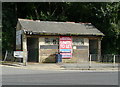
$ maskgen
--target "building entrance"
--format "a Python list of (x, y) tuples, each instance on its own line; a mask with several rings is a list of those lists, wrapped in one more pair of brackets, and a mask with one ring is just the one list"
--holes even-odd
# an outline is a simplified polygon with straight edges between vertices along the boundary
[(39, 49), (38, 42), (38, 38), (27, 38), (27, 44), (28, 58), (28, 62), (38, 62), (38, 58), (39, 52), (38, 47)]

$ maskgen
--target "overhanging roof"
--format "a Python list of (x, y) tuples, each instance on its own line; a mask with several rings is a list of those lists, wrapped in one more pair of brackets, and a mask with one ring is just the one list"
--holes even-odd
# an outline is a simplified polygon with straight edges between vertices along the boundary
[(18, 23), (20, 23), (20, 26), (21, 24), (23, 30), (28, 31), (35, 32), (33, 33), (37, 33), (41, 34), (39, 33), (54, 34), (62, 34), (66, 35), (64, 34), (83, 35), (92, 35), (99, 36), (103, 36), (105, 35), (101, 32), (90, 23), (79, 23), (65, 22), (61, 22), (45, 21), (38, 21), (23, 19), (18, 19)]

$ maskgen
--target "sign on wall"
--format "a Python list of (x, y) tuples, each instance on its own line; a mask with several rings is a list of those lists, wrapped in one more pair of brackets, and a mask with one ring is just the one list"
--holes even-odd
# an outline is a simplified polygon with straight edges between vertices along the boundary
[(70, 36), (60, 36), (59, 47), (59, 51), (61, 52), (62, 56), (62, 58), (71, 58), (72, 56), (72, 37)]
[(22, 44), (21, 40), (22, 41), (21, 37), (22, 38), (21, 34), (22, 36), (22, 30), (18, 30), (17, 32), (16, 30), (16, 47), (17, 49), (21, 49), (21, 42)]
[(62, 56), (62, 58), (72, 58), (72, 53), (60, 53)]

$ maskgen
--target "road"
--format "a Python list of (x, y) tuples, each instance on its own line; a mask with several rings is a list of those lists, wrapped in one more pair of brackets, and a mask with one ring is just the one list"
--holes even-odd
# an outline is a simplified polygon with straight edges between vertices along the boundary
[(105, 72), (92, 71), (78, 71), (80, 70), (76, 71), (68, 70), (67, 71), (63, 70), (64, 71), (57, 70), (59, 71), (51, 70), (34, 70), (24, 69), (9, 67), (3, 66), (2, 69), (2, 84), (5, 85), (117, 85), (118, 83), (118, 74), (117, 70), (116, 72), (104, 71)]

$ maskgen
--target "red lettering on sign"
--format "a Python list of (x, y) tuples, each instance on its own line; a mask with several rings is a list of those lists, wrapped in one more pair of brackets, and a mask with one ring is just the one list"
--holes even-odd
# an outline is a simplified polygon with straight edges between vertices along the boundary
[[(70, 51), (70, 53), (65, 53), (65, 50), (66, 50), (66, 52), (67, 52), (68, 50), (66, 50), (66, 49), (69, 49), (72, 50), (72, 37), (71, 36), (60, 36), (60, 39), (59, 39), (59, 46), (60, 48), (59, 48), (61, 51), (64, 52), (64, 53), (61, 53), (62, 54), (62, 58), (71, 58), (72, 57), (72, 52)], [(65, 50), (64, 50), (65, 49)], [(63, 50), (63, 51), (62, 50)]]

